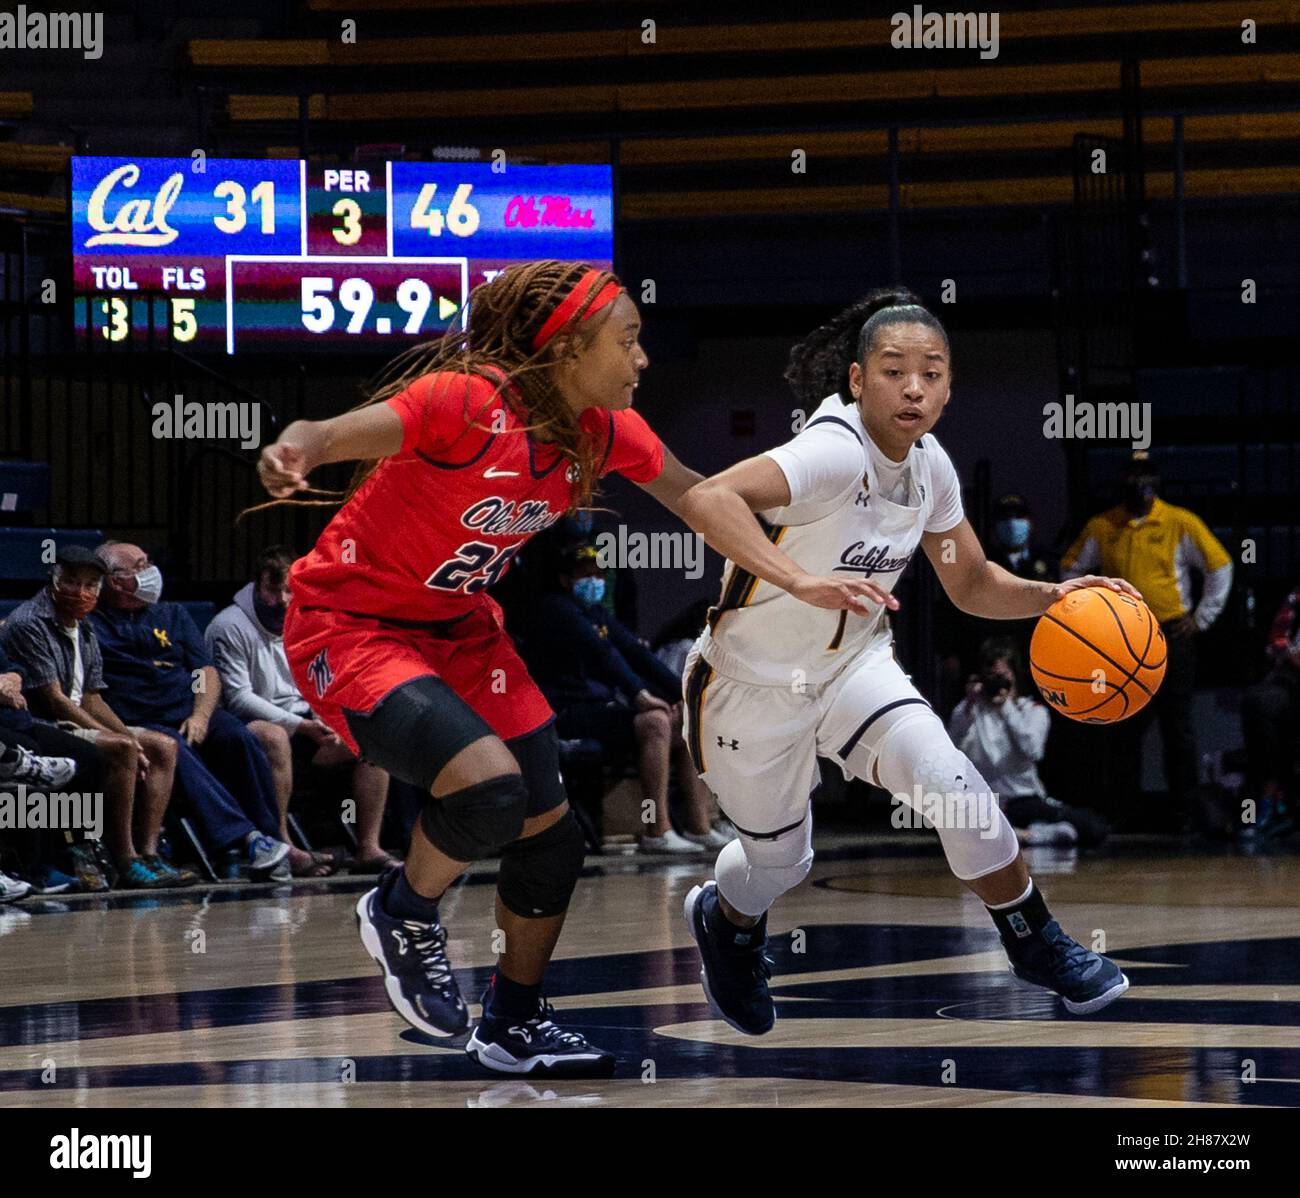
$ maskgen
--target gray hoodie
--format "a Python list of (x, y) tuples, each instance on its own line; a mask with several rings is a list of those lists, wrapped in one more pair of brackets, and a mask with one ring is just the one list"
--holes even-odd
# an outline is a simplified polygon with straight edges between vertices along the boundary
[(244, 721), (259, 719), (282, 725), (291, 736), (311, 714), (291, 675), (281, 636), (268, 630), (258, 622), (254, 606), (254, 584), (249, 582), (235, 595), (234, 602), (215, 617), (205, 631), (205, 639), (222, 682), (222, 704)]

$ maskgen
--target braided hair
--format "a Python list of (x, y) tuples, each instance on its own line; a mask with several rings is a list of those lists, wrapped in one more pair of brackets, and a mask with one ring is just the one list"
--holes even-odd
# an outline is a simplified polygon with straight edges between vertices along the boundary
[(880, 288), (872, 291), (812, 332), (792, 349), (784, 376), (802, 405), (815, 408), (828, 394), (838, 393), (845, 405), (854, 402), (849, 385), (849, 368), (853, 362), (862, 362), (873, 347), (877, 331), (883, 327), (901, 323), (920, 323), (937, 332), (948, 350), (948, 336), (941, 323), (922, 303), (918, 296), (906, 288)]
[[(576, 473), (576, 485), (570, 512), (591, 504), (604, 443), (586, 434), (556, 385), (552, 368), (559, 359), (558, 337), (570, 333), (580, 346), (587, 344), (598, 330), (580, 325), (588, 308), (608, 283), (621, 284), (611, 272), (601, 272), (584, 299), (556, 335), (534, 350), (532, 342), (559, 304), (591, 267), (584, 263), (543, 260), (513, 266), (472, 291), (466, 329), (451, 329), (441, 337), (413, 347), (391, 361), (369, 385), (367, 397), (356, 409), (383, 403), (429, 373), (452, 371), (482, 377), (494, 384), (494, 394), (471, 413), (466, 389), (465, 432), (475, 428), (488, 432), (490, 413), (502, 403), (510, 406), (525, 424), (525, 432), (543, 432)], [(323, 499), (280, 499), (248, 509), (242, 515), (285, 503), (313, 506), (334, 506), (351, 498), (379, 464), (377, 460), (359, 461), (345, 493), (311, 490)]]

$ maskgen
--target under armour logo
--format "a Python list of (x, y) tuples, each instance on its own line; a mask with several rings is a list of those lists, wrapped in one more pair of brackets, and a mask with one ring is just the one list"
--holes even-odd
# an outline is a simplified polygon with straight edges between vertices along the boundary
[(397, 943), (399, 955), (405, 955), (407, 948), (406, 936), (400, 931), (393, 928), (390, 933)]
[(322, 697), (333, 680), (333, 674), (327, 658), (327, 650), (323, 649), (312, 661), (309, 665), (307, 671), (315, 687), (318, 698)]
[(532, 1037), (530, 1032), (524, 1026), (513, 1026), (509, 1028), (509, 1034), (517, 1036), (522, 1039), (525, 1043), (531, 1044)]
[(154, 636), (162, 647), (171, 647), (168, 633), (166, 629), (154, 628), (152, 630)]
[(732, 750), (738, 750), (739, 746), (738, 740), (733, 738), (729, 742), (725, 741), (723, 737), (720, 735), (716, 737), (718, 748), (729, 748)]

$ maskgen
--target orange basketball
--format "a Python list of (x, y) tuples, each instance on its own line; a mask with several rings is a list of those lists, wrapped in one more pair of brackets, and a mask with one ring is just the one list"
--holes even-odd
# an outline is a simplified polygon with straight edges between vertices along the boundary
[(1123, 592), (1096, 586), (1074, 590), (1052, 605), (1037, 622), (1030, 645), (1030, 671), (1045, 700), (1060, 713), (1084, 723), (1107, 724), (1126, 719), (1142, 709), (1159, 688), (1166, 670), (1167, 644), (1157, 621), (1143, 601)]

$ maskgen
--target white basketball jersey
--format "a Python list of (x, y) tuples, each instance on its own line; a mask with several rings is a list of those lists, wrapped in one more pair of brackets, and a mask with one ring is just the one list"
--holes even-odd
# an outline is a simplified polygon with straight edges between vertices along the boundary
[[(767, 453), (784, 471), (791, 488), (791, 504), (758, 514), (770, 539), (804, 569), (814, 575), (869, 580), (890, 592), (917, 549), (924, 531), (945, 532), (963, 520), (959, 480), (948, 456), (931, 434), (921, 437), (901, 464), (890, 461), (868, 436), (855, 403), (844, 404), (837, 393), (823, 401), (794, 440)], [(698, 643), (706, 660), (723, 674), (751, 683), (786, 686), (825, 681), (873, 641), (891, 635), (883, 606), (868, 614), (815, 608), (729, 562), (725, 564), (721, 596)]]

